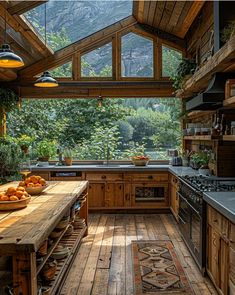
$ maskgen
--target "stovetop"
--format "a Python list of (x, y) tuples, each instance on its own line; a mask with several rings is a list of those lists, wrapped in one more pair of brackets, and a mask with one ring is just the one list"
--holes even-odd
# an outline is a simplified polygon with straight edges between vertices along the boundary
[(214, 191), (216, 192), (231, 191), (235, 191), (235, 178), (223, 178), (203, 176), (194, 176), (186, 175), (182, 177), (182, 179), (196, 190), (201, 193), (206, 192)]

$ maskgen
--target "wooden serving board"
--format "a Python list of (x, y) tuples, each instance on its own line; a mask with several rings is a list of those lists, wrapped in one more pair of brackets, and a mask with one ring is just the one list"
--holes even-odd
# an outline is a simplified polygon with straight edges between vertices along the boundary
[[(12, 255), (20, 251), (25, 253), (36, 252), (40, 246), (74, 202), (79, 195), (88, 187), (88, 181), (61, 181), (59, 182), (49, 182), (49, 186), (40, 196), (32, 196), (30, 202), (26, 208), (15, 211), (0, 211), (0, 255)], [(5, 190), (11, 186), (17, 186), (19, 182), (12, 182), (2, 186), (0, 186), (0, 190)]]

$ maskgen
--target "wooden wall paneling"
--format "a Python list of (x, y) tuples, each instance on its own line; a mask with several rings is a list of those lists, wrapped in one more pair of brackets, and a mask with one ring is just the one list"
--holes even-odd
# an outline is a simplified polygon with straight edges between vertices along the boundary
[(183, 9), (181, 13), (180, 20), (179, 18), (177, 25), (177, 29), (176, 27), (172, 27), (172, 25), (170, 24), (168, 25), (168, 29), (173, 35), (175, 32), (175, 30), (177, 34), (180, 30), (179, 28), (181, 28), (184, 22), (184, 21), (186, 18), (192, 5), (193, 1), (186, 1)]
[(142, 23), (144, 19), (144, 10), (145, 0), (138, 0), (137, 3), (138, 1), (137, 7), (138, 11), (137, 9), (137, 14), (136, 16), (139, 22)]
[[(206, 1), (192, 1), (192, 4), (189, 11), (187, 15), (184, 19), (179, 31), (178, 31), (177, 35), (180, 37), (184, 38), (188, 30), (192, 24), (195, 19), (202, 8), (205, 2)], [(177, 3), (180, 2), (179, 0)]]
[(155, 18), (154, 16), (153, 26), (157, 28), (158, 28), (163, 15), (164, 8), (166, 3), (165, 2), (167, 1), (159, 1), (158, 0), (157, 5), (155, 12)]
[(149, 9), (148, 14), (148, 18), (147, 22), (151, 27), (153, 24), (155, 15), (157, 7), (157, 5), (158, 1), (150, 1)]
[(151, 1), (143, 1), (144, 5), (143, 10), (143, 18), (142, 22), (145, 23), (147, 22), (148, 24), (148, 17), (150, 6)]
[[(164, 31), (169, 31), (169, 26), (171, 26), (172, 21), (172, 16), (175, 15), (175, 7), (179, 1), (166, 1), (165, 7), (164, 10), (164, 15), (161, 20), (159, 26), (160, 29)], [(175, 26), (174, 24), (173, 27)]]
[(9, 69), (0, 68), (0, 82), (1, 80), (4, 81), (11, 81), (16, 79), (17, 78), (17, 74), (15, 70)]
[(37, 74), (42, 72), (48, 68), (55, 67), (67, 62), (71, 58), (75, 51), (87, 50), (93, 43), (95, 47), (96, 44), (101, 42), (111, 37), (116, 33), (123, 30), (125, 28), (131, 26), (137, 22), (132, 16), (130, 16), (114, 24), (107, 27), (106, 28), (95, 33), (90, 36), (76, 42), (62, 49), (55, 52), (53, 56), (48, 57), (47, 60), (43, 59), (37, 62), (32, 65), (21, 70), (20, 73), (21, 76), (33, 76)]

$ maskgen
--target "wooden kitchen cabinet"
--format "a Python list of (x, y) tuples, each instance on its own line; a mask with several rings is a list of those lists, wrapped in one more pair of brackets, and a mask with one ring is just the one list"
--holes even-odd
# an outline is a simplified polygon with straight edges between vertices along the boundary
[(111, 207), (109, 208), (118, 207), (123, 207), (125, 206), (124, 193), (124, 183), (120, 182), (115, 183), (109, 182), (106, 184), (105, 201), (105, 207)]
[(218, 290), (220, 294), (228, 295), (233, 293), (228, 293), (228, 288), (229, 266), (229, 244), (228, 239), (229, 221), (223, 216), (218, 212), (212, 208), (213, 207), (208, 206), (207, 211), (207, 272), (213, 282)]
[(101, 182), (97, 183), (90, 182), (89, 185), (89, 208), (97, 208), (104, 207), (105, 205), (105, 184), (104, 182), (100, 183)]
[(230, 224), (230, 228), (229, 243), (230, 247), (229, 248), (229, 293), (230, 295), (234, 295), (235, 293), (235, 224), (231, 223)]
[[(89, 182), (89, 208), (92, 209), (148, 209), (167, 208), (169, 207), (168, 192), (168, 172), (141, 173), (126, 172), (122, 173), (118, 172), (86, 172), (85, 177)], [(140, 194), (144, 194), (141, 198)]]
[(170, 199), (170, 208), (173, 214), (177, 221), (178, 221), (179, 202), (179, 198), (177, 193), (178, 191), (178, 178), (175, 176), (171, 174), (170, 177), (169, 191)]

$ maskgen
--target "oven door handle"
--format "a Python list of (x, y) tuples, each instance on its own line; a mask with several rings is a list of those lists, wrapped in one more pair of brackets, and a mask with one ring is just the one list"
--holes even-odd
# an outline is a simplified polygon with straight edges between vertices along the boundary
[(178, 215), (178, 217), (183, 224), (186, 224), (186, 222), (182, 219), (180, 215)]
[(182, 194), (181, 194), (178, 192), (177, 191), (178, 196), (184, 201), (187, 203), (187, 204), (196, 214), (200, 216), (200, 212), (195, 209), (187, 200), (187, 199), (182, 196)]
[(189, 206), (196, 214), (200, 216), (200, 212), (195, 209), (189, 202), (187, 202)]

